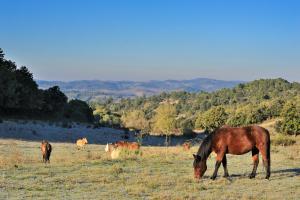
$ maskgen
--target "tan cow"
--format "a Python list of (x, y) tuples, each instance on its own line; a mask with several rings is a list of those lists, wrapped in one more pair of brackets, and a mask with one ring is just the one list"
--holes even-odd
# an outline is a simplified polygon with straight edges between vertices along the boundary
[(88, 142), (87, 138), (81, 138), (83, 139), (78, 139), (76, 142), (77, 148), (79, 149), (83, 149), (86, 144), (88, 144)]

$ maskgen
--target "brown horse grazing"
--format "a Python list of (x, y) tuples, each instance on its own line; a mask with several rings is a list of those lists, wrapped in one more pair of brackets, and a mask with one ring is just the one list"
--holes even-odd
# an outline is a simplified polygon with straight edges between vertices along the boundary
[(52, 148), (51, 144), (47, 141), (43, 140), (41, 145), (41, 149), (43, 158), (43, 162), (45, 163), (49, 162), (47, 163), (50, 163), (50, 157), (52, 149)]
[(252, 172), (248, 178), (253, 178), (256, 176), (256, 172), (259, 161), (259, 152), (261, 152), (263, 160), (264, 165), (266, 169), (266, 179), (269, 179), (270, 175), (270, 136), (268, 130), (258, 126), (252, 126), (236, 128), (226, 126), (216, 130), (205, 138), (202, 143), (196, 155), (194, 153), (194, 161), (193, 165), (194, 169), (194, 176), (199, 179), (203, 176), (207, 168), (206, 162), (211, 152), (215, 152), (217, 154), (215, 168), (214, 172), (211, 179), (215, 180), (221, 162), (224, 168), (224, 177), (228, 177), (227, 163), (226, 154), (242, 155), (252, 150), (253, 168)]

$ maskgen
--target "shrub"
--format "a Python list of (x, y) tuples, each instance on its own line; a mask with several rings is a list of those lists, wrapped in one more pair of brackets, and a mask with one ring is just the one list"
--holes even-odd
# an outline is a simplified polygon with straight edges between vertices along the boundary
[(185, 119), (183, 120), (179, 123), (180, 129), (183, 135), (186, 136), (191, 136), (195, 133), (193, 132), (194, 126), (194, 120), (190, 118), (189, 119)]
[(224, 125), (227, 120), (228, 114), (226, 113), (224, 108), (220, 106), (216, 106), (218, 107), (214, 107), (207, 111), (202, 114), (199, 115), (196, 120), (195, 125), (196, 128), (203, 128), (209, 131), (213, 131), (215, 129)]
[(74, 121), (81, 122), (93, 122), (94, 119), (92, 110), (86, 102), (79, 100), (75, 99), (77, 100), (72, 100), (69, 102), (68, 103), (66, 107), (65, 106), (64, 115), (65, 117)]
[(290, 136), (285, 135), (281, 134), (276, 135), (272, 140), (271, 143), (276, 146), (288, 146), (292, 145), (296, 143), (295, 139)]
[(268, 117), (268, 109), (266, 106), (262, 105), (263, 106), (258, 106), (250, 104), (247, 105), (239, 108), (238, 108), (235, 113), (234, 113), (228, 118), (227, 123), (228, 124), (232, 126), (243, 126), (253, 124), (260, 123), (267, 119)]
[(281, 113), (282, 121), (280, 121), (277, 125), (277, 129), (281, 132), (286, 134), (295, 135), (299, 134), (300, 132), (300, 104), (299, 106), (300, 100), (297, 101), (292, 101), (288, 102), (285, 104)]

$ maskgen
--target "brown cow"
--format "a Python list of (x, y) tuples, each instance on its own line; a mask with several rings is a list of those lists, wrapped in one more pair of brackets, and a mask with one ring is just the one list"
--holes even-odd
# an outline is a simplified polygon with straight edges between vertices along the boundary
[(140, 146), (137, 142), (135, 142), (119, 141), (115, 143), (114, 142), (114, 147), (117, 148), (125, 148), (131, 150), (137, 150), (141, 147)]
[(182, 145), (184, 150), (187, 151), (191, 148), (191, 143), (189, 142), (184, 142), (183, 145)]
[(46, 162), (50, 163), (50, 157), (52, 149), (52, 147), (50, 143), (48, 141), (44, 140), (43, 140), (41, 145), (41, 149), (43, 158), (43, 162), (46, 163), (48, 163)]

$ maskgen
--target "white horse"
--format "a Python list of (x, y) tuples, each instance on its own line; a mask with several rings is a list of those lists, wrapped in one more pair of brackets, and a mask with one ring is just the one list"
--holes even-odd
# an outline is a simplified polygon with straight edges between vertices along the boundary
[(110, 153), (111, 159), (118, 159), (120, 155), (120, 152), (121, 150), (113, 145), (113, 144), (110, 143), (109, 145), (108, 142), (105, 148), (105, 152), (106, 152)]

